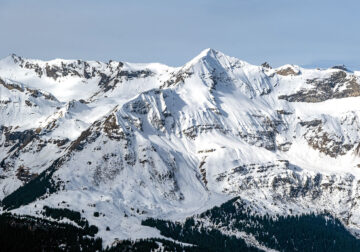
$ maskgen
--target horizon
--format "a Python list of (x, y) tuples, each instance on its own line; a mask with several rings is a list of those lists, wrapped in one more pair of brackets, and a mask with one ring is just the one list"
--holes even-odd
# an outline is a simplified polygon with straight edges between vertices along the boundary
[[(174, 68), (183, 66), (197, 57), (203, 52), (209, 49), (218, 52), (225, 54), (226, 56), (233, 57), (235, 56), (226, 54), (219, 50), (212, 48), (207, 48), (202, 50), (197, 54), (187, 61), (180, 65), (174, 66), (168, 65), (162, 62), (133, 62), (117, 60), (110, 59), (106, 61), (102, 60), (91, 59), (87, 60), (79, 58), (78, 59), (74, 58), (56, 58), (48, 59), (32, 58), (28, 58), (21, 55), (15, 53), (11, 53), (4, 57), (0, 59), (1, 60), (14, 56), (29, 60), (36, 60), (46, 62), (61, 60), (70, 61), (75, 60), (92, 61), (96, 61), (100, 62), (105, 63), (112, 61), (120, 62), (124, 62), (132, 64), (158, 64), (165, 65), (169, 67), (174, 67)], [(254, 64), (252, 63), (237, 57), (236, 58), (242, 61), (249, 63), (249, 64), (259, 66), (264, 63), (269, 63), (271, 67), (276, 68), (280, 68), (287, 65), (292, 65), (300, 67), (306, 69), (312, 69), (319, 68), (324, 70), (327, 69), (338, 66), (342, 66), (346, 67), (349, 71), (356, 71), (360, 70), (360, 66), (358, 69), (341, 63), (337, 64), (330, 60), (324, 61), (319, 61), (319, 64), (313, 63), (302, 65), (287, 63), (277, 66), (273, 66), (270, 62), (266, 61), (260, 64)]]

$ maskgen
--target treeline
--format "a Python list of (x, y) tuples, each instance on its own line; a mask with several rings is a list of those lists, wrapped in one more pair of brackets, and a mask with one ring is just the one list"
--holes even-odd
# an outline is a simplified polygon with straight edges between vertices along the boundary
[[(356, 239), (337, 219), (328, 214), (315, 215), (311, 214), (296, 216), (281, 216), (255, 215), (238, 197), (218, 206), (193, 217), (187, 218), (185, 222), (177, 222), (155, 219), (144, 220), (141, 224), (159, 229), (162, 235), (173, 239), (179, 242), (190, 244), (189, 246), (158, 238), (132, 241), (128, 240), (120, 241), (113, 246), (103, 249), (101, 238), (94, 238), (99, 229), (91, 224), (77, 212), (69, 209), (44, 207), (42, 211), (43, 215), (58, 220), (66, 219), (74, 221), (78, 226), (27, 216), (19, 216), (6, 213), (0, 215), (0, 251), (105, 251), (109, 252), (118, 251), (206, 251), (259, 251), (258, 249), (248, 244), (242, 239), (233, 235), (227, 235), (232, 232), (243, 232), (253, 236), (262, 246), (281, 251), (360, 251), (360, 240)], [(231, 231), (225, 235), (221, 230)]]
[[(318, 215), (312, 214), (296, 216), (262, 216), (253, 214), (239, 198), (235, 198), (220, 206), (214, 208), (194, 217), (188, 218), (184, 223), (153, 219), (148, 219), (143, 221), (143, 225), (154, 227), (160, 230), (162, 235), (184, 242), (191, 243), (203, 248), (207, 248), (210, 251), (241, 251), (254, 250), (254, 248), (246, 248), (243, 240), (232, 236), (228, 236), (221, 233), (218, 228), (222, 228), (237, 232), (245, 232), (254, 236), (258, 242), (267, 247), (281, 251), (360, 251), (360, 240), (356, 239), (341, 223), (340, 221), (328, 214), (324, 214)], [(216, 229), (203, 225), (210, 222)]]
[(168, 240), (156, 238), (152, 238), (150, 239), (142, 239), (134, 241), (126, 240), (120, 241), (117, 245), (110, 248), (106, 248), (104, 251), (108, 252), (131, 251), (142, 251), (146, 252), (151, 251), (174, 252), (204, 252), (208, 251), (197, 247), (189, 246), (185, 246)]
[(102, 239), (89, 237), (90, 234), (85, 230), (69, 224), (51, 222), (43, 219), (26, 216), (19, 216), (7, 214), (2, 214), (0, 217), (0, 245), (1, 251), (71, 251), (102, 251)]
[(29, 252), (36, 251), (74, 251), (93, 252), (138, 251), (166, 251), (204, 251), (185, 246), (163, 239), (143, 239), (134, 241), (126, 240), (119, 241), (114, 247), (102, 248), (102, 238), (94, 238), (94, 226), (89, 227), (87, 220), (81, 217), (80, 213), (67, 209), (57, 209), (44, 207), (45, 211), (44, 214), (55, 219), (59, 219), (67, 218), (83, 225), (85, 228), (79, 228), (69, 224), (54, 222), (39, 218), (28, 216), (20, 216), (7, 213), (0, 215), (0, 251), (4, 251), (8, 252), (15, 251), (24, 251)]
[(89, 225), (88, 221), (84, 218), (83, 218), (79, 212), (68, 209), (62, 208), (53, 208), (46, 206), (43, 207), (44, 211), (41, 213), (46, 216), (57, 220), (61, 220), (65, 218), (66, 218), (76, 223), (87, 233), (91, 236), (93, 236), (98, 232), (98, 228), (97, 227), (93, 225)]
[(229, 236), (222, 234), (219, 230), (215, 229), (210, 229), (203, 227), (200, 225), (195, 225), (193, 218), (188, 218), (184, 224), (174, 222), (155, 219), (149, 218), (141, 223), (146, 226), (155, 227), (161, 231), (161, 235), (171, 238), (178, 241), (195, 245), (190, 251), (235, 251), (261, 251), (256, 248), (247, 245), (243, 239), (236, 238), (235, 236)]
[(4, 209), (11, 210), (30, 203), (43, 196), (49, 194), (56, 192), (61, 186), (53, 181), (52, 176), (55, 171), (55, 169), (60, 161), (60, 157), (59, 159), (55, 160), (51, 166), (47, 169), (41, 173), (35, 178), (19, 188), (7, 196), (1, 201), (1, 205)]

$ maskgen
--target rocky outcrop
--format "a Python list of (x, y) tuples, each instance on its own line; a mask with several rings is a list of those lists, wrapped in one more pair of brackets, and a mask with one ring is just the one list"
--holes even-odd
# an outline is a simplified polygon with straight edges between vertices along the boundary
[(302, 121), (298, 124), (303, 127), (304, 131), (303, 136), (310, 146), (314, 149), (331, 157), (335, 158), (339, 156), (347, 154), (359, 141), (359, 133), (357, 129), (349, 131), (345, 130), (336, 132), (335, 129), (339, 127), (347, 128), (350, 127), (354, 127), (355, 123), (357, 120), (357, 116), (349, 114), (345, 115), (341, 121), (329, 122), (329, 121), (333, 121), (333, 118), (328, 118), (328, 122), (324, 121), (320, 119), (316, 119), (309, 121)]
[(341, 218), (344, 222), (348, 224), (354, 221), (353, 215), (356, 210), (355, 205), (359, 204), (359, 198), (352, 197), (360, 190), (360, 181), (357, 181), (353, 175), (349, 174), (325, 174), (308, 172), (291, 164), (285, 160), (280, 160), (274, 163), (252, 164), (245, 164), (231, 169), (227, 172), (219, 174), (215, 180), (223, 186), (223, 191), (230, 194), (247, 198), (253, 199), (254, 197), (258, 200), (267, 201), (278, 208), (282, 212), (295, 214), (295, 211), (305, 211), (299, 209), (310, 207), (311, 210), (326, 211), (332, 213)]
[(295, 76), (300, 74), (300, 72), (295, 70), (293, 70), (295, 69), (291, 67), (287, 67), (285, 68), (281, 68), (283, 69), (276, 70), (276, 72), (278, 75), (287, 76)]
[(350, 97), (355, 97), (360, 96), (360, 86), (358, 80), (358, 78), (353, 75), (350, 75), (343, 71), (337, 71), (328, 78), (320, 79), (308, 79), (306, 83), (312, 87), (310, 88), (304, 88), (298, 92), (294, 94), (288, 95), (282, 95), (277, 98), (282, 99), (292, 102), (306, 102), (313, 103), (325, 101), (331, 99), (336, 99)]
[(35, 98), (42, 97), (48, 100), (54, 101), (58, 101), (57, 100), (52, 94), (36, 89), (33, 89), (25, 86), (19, 83), (14, 82), (10, 81), (5, 81), (0, 78), (0, 85), (1, 85), (10, 90), (16, 90), (20, 92), (25, 93), (30, 96)]

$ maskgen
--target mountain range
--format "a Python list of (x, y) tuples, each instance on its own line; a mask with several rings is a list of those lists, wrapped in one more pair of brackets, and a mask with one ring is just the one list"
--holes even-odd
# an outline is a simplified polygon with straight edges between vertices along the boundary
[(351, 237), (360, 238), (360, 73), (338, 65), (328, 69), (307, 69), (292, 64), (274, 68), (267, 63), (256, 66), (212, 49), (207, 49), (181, 67), (172, 67), (157, 63), (141, 64), (112, 61), (106, 62), (56, 59), (49, 61), (26, 59), (13, 54), (0, 61), (0, 190), (1, 212), (82, 226), (71, 218), (57, 218), (45, 209), (65, 209), (76, 212), (98, 229), (95, 236), (101, 238), (103, 246), (115, 246), (125, 240), (148, 239), (163, 239), (191, 247), (197, 242), (167, 233), (162, 222), (175, 223), (183, 228), (190, 223), (227, 237), (235, 236), (249, 248), (268, 251), (282, 250), (283, 246), (256, 235), (259, 230), (241, 229), (232, 225), (231, 218), (222, 221), (227, 225), (219, 225), (211, 211), (223, 211), (221, 216), (233, 215), (228, 209), (247, 216), (240, 220), (250, 226), (263, 220), (255, 219), (249, 224), (244, 221), (261, 215), (276, 220), (298, 216), (322, 216), (326, 219), (334, 218), (335, 227), (342, 226)]

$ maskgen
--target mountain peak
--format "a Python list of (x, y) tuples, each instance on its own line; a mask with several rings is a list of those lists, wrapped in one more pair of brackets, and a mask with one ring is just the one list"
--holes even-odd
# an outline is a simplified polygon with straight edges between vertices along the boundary
[(187, 63), (186, 63), (184, 67), (187, 68), (192, 67), (200, 63), (202, 65), (204, 64), (214, 66), (219, 65), (223, 65), (224, 62), (228, 62), (230, 60), (238, 60), (238, 59), (228, 56), (221, 52), (211, 48), (203, 49), (200, 53)]
[(183, 69), (196, 68), (200, 67), (201, 68), (206, 67), (204, 68), (213, 69), (228, 69), (235, 65), (242, 66), (248, 65), (248, 63), (237, 58), (229, 56), (221, 52), (211, 48), (207, 48), (202, 51), (195, 57), (187, 63), (184, 65)]
[(12, 64), (16, 63), (15, 64), (23, 59), (21, 58), (23, 57), (21, 57), (14, 53), (12, 53), (10, 54), (4, 58), (0, 59), (0, 61), (5, 63), (8, 64)]
[(217, 56), (220, 52), (217, 51), (211, 48), (208, 48), (201, 51), (201, 52), (186, 64), (187, 65), (192, 65), (197, 63), (197, 62), (205, 60), (211, 58), (217, 58)]
[(212, 48), (207, 48), (203, 50), (202, 50), (198, 56), (203, 57), (209, 56), (216, 57), (216, 54), (220, 53), (222, 53)]

